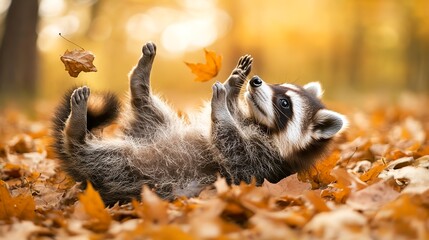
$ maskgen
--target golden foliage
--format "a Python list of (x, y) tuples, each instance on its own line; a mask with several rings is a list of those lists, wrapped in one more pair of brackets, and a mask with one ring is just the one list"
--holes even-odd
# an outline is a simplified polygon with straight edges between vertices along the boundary
[[(0, 131), (4, 134), (0, 142), (0, 235), (7, 239), (17, 236), (21, 238), (53, 237), (58, 238), (83, 238), (104, 239), (108, 238), (129, 239), (143, 238), (162, 239), (226, 239), (235, 238), (268, 239), (310, 239), (368, 239), (372, 238), (387, 239), (397, 238), (412, 239), (428, 239), (429, 231), (427, 220), (429, 216), (429, 144), (426, 139), (429, 133), (428, 114), (398, 107), (384, 111), (378, 108), (374, 118), (371, 112), (361, 114), (357, 121), (350, 113), (351, 128), (339, 140), (332, 153), (319, 161), (306, 172), (292, 175), (275, 184), (265, 181), (261, 187), (250, 184), (229, 186), (221, 177), (214, 183), (213, 188), (204, 190), (197, 198), (181, 198), (168, 202), (161, 199), (147, 187), (143, 187), (141, 201), (134, 200), (130, 203), (106, 208), (99, 195), (89, 183), (84, 193), (59, 167), (57, 162), (49, 153), (46, 123), (26, 121), (19, 113), (0, 115)], [(368, 116), (367, 122), (363, 122), (361, 116)], [(423, 107), (428, 103), (422, 101)]]

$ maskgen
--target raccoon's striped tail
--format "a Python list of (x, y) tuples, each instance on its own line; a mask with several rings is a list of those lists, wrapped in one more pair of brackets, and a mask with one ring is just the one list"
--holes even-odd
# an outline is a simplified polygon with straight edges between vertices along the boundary
[[(87, 127), (88, 131), (97, 128), (105, 126), (113, 122), (118, 117), (120, 109), (120, 103), (116, 95), (107, 91), (106, 93), (99, 93), (91, 94), (90, 100), (88, 101), (87, 120)], [(64, 130), (66, 122), (71, 112), (70, 99), (74, 89), (74, 88), (67, 91), (58, 107), (57, 107), (52, 120), (52, 136), (54, 139), (53, 147), (54, 151), (61, 160), (68, 161), (69, 155), (66, 151), (64, 143)]]

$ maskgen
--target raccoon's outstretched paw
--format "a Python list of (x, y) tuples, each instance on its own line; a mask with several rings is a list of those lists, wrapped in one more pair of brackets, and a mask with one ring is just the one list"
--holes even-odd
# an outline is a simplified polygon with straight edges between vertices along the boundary
[(130, 78), (131, 98), (136, 99), (148, 98), (150, 94), (149, 87), (150, 89), (150, 83), (149, 83), (152, 66), (153, 61), (156, 54), (156, 45), (151, 42), (147, 42), (142, 48), (142, 55), (138, 63), (133, 69), (130, 74)]
[(213, 86), (212, 88), (213, 92), (211, 103), (212, 111), (212, 120), (215, 121), (224, 120), (230, 116), (227, 106), (226, 101), (226, 97), (227, 91), (225, 87), (222, 83), (218, 82), (216, 82)]
[(78, 112), (82, 112), (86, 113), (87, 106), (87, 102), (90, 94), (90, 89), (86, 86), (85, 86), (75, 89), (71, 96), (71, 109), (73, 114), (77, 113)]
[(212, 103), (215, 102), (221, 102), (225, 100), (226, 98), (226, 89), (223, 84), (219, 83), (221, 82), (216, 82), (212, 87), (213, 92), (212, 99)]
[(224, 83), (226, 84), (228, 93), (233, 93), (234, 95), (238, 95), (240, 90), (244, 83), (251, 70), (253, 59), (250, 55), (245, 55), (240, 58), (236, 67), (232, 72), (230, 76), (226, 82)]
[(243, 71), (241, 72), (247, 77), (251, 70), (252, 63), (253, 61), (253, 57), (250, 55), (246, 54), (240, 58), (236, 68)]
[(143, 57), (143, 58), (147, 58), (151, 60), (155, 57), (156, 53), (156, 46), (153, 42), (149, 42), (145, 44), (142, 49)]
[(71, 113), (66, 125), (65, 130), (67, 137), (71, 140), (75, 142), (79, 142), (84, 141), (85, 136), (87, 128), (87, 103), (90, 93), (90, 89), (85, 86), (75, 89), (71, 96), (70, 102), (71, 106)]

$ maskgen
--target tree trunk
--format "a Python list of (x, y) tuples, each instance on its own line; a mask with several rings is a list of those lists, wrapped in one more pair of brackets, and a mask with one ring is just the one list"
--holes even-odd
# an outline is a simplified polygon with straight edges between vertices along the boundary
[(37, 55), (36, 44), (37, 37), (36, 30), (38, 19), (38, 0), (12, 0), (5, 21), (5, 25), (3, 37), (0, 47), (0, 102), (4, 102), (9, 98), (13, 97), (12, 101), (25, 102), (32, 99), (35, 96), (37, 76), (36, 59)]

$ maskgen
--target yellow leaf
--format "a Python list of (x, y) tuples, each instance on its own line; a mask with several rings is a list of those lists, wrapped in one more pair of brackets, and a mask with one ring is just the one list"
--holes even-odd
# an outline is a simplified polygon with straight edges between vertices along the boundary
[(111, 217), (109, 213), (105, 210), (105, 206), (98, 192), (94, 190), (94, 189), (88, 181), (88, 186), (84, 193), (79, 195), (79, 200), (82, 204), (84, 208), (86, 214), (91, 220), (84, 226), (96, 232), (102, 232), (108, 230), (111, 222)]
[(223, 56), (218, 55), (213, 51), (208, 50), (204, 49), (205, 53), (206, 62), (205, 64), (201, 63), (189, 63), (185, 62), (185, 63), (191, 70), (196, 76), (195, 81), (204, 82), (216, 77), (221, 67), (222, 57)]
[(34, 200), (30, 194), (23, 194), (16, 197), (12, 197), (9, 192), (6, 186), (5, 182), (0, 180), (0, 220), (9, 220), (13, 217), (23, 220), (33, 220), (35, 215), (35, 204)]

